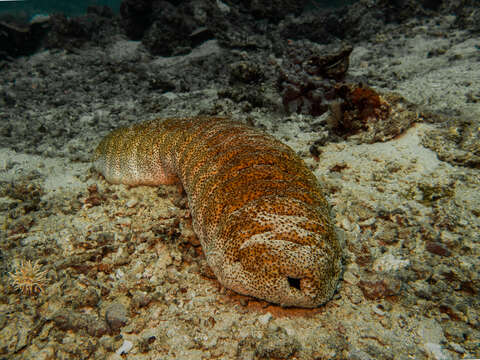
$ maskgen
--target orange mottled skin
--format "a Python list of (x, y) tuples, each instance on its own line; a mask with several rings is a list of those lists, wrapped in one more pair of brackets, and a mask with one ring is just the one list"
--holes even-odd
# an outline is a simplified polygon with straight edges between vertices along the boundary
[(151, 121), (116, 130), (102, 140), (95, 152), (95, 167), (109, 182), (133, 185), (154, 185), (181, 182), (187, 195), (194, 229), (202, 245), (208, 263), (218, 279), (224, 286), (238, 292), (285, 306), (315, 307), (329, 300), (336, 289), (341, 270), (341, 249), (330, 219), (329, 208), (315, 177), (293, 150), (273, 137), (246, 125), (223, 118), (196, 117)]

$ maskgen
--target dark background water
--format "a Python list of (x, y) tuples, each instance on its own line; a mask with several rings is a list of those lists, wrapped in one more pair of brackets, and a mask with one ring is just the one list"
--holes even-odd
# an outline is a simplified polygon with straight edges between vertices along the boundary
[[(54, 0), (35, 0), (13, 1), (5, 1), (0, 0), (0, 13), (7, 13), (16, 15), (24, 18), (26, 17), (30, 18), (35, 15), (40, 14), (50, 14), (56, 12), (61, 12), (69, 16), (84, 14), (88, 6), (95, 5), (106, 5), (112, 8), (115, 12), (119, 11), (121, 0), (66, 0), (62, 1)], [(354, 2), (354, 0), (332, 0), (316, 0), (311, 2), (313, 6), (317, 5), (323, 7), (345, 5)]]
[(62, 12), (68, 15), (77, 15), (85, 13), (88, 6), (93, 5), (106, 5), (112, 8), (115, 12), (119, 11), (121, 0), (70, 0), (66, 1), (50, 0), (36, 0), (14, 1), (0, 1), (0, 13), (8, 13), (27, 16), (30, 17), (39, 14), (50, 14), (56, 12)]

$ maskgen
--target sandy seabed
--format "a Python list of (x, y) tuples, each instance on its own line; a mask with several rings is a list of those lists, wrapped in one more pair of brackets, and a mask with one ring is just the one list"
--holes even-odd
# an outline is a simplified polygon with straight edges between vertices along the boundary
[[(124, 64), (141, 63), (150, 73), (172, 65), (172, 60), (147, 56), (140, 44), (120, 38), (108, 48), (87, 48), (75, 53), (48, 51), (14, 61), (3, 80), (16, 79), (16, 85), (5, 90), (18, 106), (0, 112), (7, 120), (0, 129), (3, 134), (16, 133), (0, 150), (0, 209), (1, 237), (0, 354), (11, 359), (177, 359), (253, 359), (257, 358), (296, 359), (447, 359), (480, 357), (480, 187), (478, 142), (480, 129), (480, 59), (478, 38), (447, 30), (452, 19), (445, 17), (436, 20), (416, 23), (379, 34), (375, 42), (355, 44), (349, 74), (367, 77), (377, 91), (394, 91), (426, 110), (442, 116), (442, 123), (421, 119), (401, 136), (383, 143), (361, 144), (352, 140), (326, 144), (317, 160), (307, 150), (319, 137), (318, 125), (322, 119), (257, 109), (247, 112), (229, 100), (218, 98), (216, 89), (209, 88), (188, 93), (147, 94), (124, 89), (134, 82)], [(285, 309), (226, 291), (211, 277), (191, 227), (187, 202), (174, 186), (128, 188), (107, 183), (92, 170), (88, 160), (99, 139), (114, 127), (157, 117), (197, 115), (215, 107), (218, 113), (254, 123), (297, 150), (324, 186), (345, 252), (345, 269), (338, 293), (326, 305), (314, 310)], [(11, 277), (27, 259), (45, 272), (41, 293), (27, 295), (15, 288)], [(175, 64), (221, 51), (213, 40), (188, 56), (176, 58)], [(117, 67), (116, 78), (108, 77), (112, 67)]]

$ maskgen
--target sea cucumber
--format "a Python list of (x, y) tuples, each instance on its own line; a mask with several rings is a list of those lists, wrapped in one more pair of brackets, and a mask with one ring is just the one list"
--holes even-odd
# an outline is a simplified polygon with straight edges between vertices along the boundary
[(315, 307), (327, 302), (334, 295), (340, 275), (342, 251), (332, 223), (328, 204), (314, 175), (292, 149), (273, 137), (254, 128), (227, 118), (205, 117), (159, 119), (115, 130), (104, 138), (95, 151), (94, 166), (109, 182), (133, 185), (151, 185), (181, 183), (187, 195), (194, 230), (199, 239), (210, 267), (222, 285), (239, 293), (255, 297), (284, 306)]

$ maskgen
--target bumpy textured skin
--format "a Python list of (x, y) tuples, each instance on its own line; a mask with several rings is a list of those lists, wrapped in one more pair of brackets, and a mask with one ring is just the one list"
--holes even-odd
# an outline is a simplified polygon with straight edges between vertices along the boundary
[(315, 307), (328, 301), (335, 291), (341, 271), (341, 249), (329, 216), (329, 208), (315, 177), (293, 150), (274, 138), (251, 127), (223, 118), (199, 117), (157, 120), (118, 129), (103, 139), (95, 152), (95, 167), (109, 182), (136, 185), (170, 184), (180, 181), (187, 195), (194, 229), (201, 243), (208, 263), (222, 285), (237, 292), (286, 306)]

